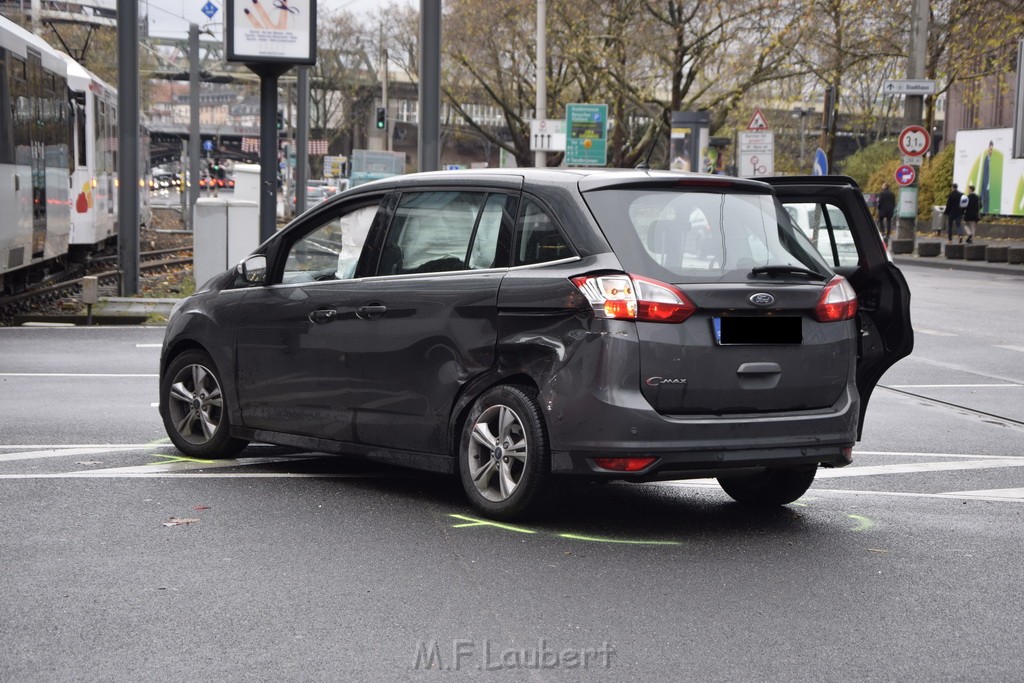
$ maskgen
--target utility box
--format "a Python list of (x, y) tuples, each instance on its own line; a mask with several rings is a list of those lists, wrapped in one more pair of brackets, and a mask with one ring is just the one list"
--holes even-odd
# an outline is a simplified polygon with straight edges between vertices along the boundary
[(193, 261), (194, 275), (197, 288), (215, 276), (232, 267), (249, 255), (259, 244), (259, 210), (257, 202), (238, 199), (202, 198), (196, 202), (193, 235)]
[(98, 300), (98, 278), (95, 276), (86, 276), (82, 278), (82, 292), (81, 297), (82, 303), (89, 305), (96, 304)]
[(234, 196), (235, 200), (258, 202), (260, 197), (259, 189), (260, 185), (260, 177), (261, 167), (257, 164), (248, 164), (236, 163), (234, 166), (234, 177), (235, 181)]

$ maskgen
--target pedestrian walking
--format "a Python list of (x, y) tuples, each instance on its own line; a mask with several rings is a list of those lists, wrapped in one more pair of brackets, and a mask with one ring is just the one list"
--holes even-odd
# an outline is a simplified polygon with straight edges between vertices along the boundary
[[(980, 218), (980, 197), (976, 194), (974, 185), (968, 185), (968, 193), (965, 197), (964, 221), (967, 237), (966, 241), (968, 244), (972, 243), (976, 232), (978, 222)], [(961, 203), (964, 203), (962, 198)]]
[(945, 215), (947, 231), (947, 241), (951, 243), (954, 231), (954, 225), (956, 228), (956, 234), (962, 236), (963, 232), (963, 215), (964, 207), (961, 206), (961, 198), (965, 196), (959, 191), (956, 183), (953, 183), (951, 191), (947, 196), (946, 206), (944, 211)]
[(887, 244), (890, 238), (895, 208), (895, 195), (890, 189), (888, 183), (883, 183), (881, 190), (878, 194), (876, 207), (878, 220), (878, 225), (879, 231), (883, 234)]

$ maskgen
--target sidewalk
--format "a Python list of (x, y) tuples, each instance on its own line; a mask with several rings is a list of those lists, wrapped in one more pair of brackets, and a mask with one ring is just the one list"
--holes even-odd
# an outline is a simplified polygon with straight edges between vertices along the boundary
[[(933, 232), (918, 232), (916, 236), (915, 249), (914, 254), (893, 254), (893, 260), (898, 266), (911, 265), (951, 270), (955, 270), (1024, 276), (1024, 264), (998, 263), (992, 263), (985, 261), (969, 261), (962, 258), (945, 258), (944, 253), (945, 238), (936, 236)], [(922, 243), (937, 243), (941, 245), (939, 255), (930, 257), (918, 256), (916, 246)], [(1009, 240), (976, 238), (974, 243), (979, 244), (1018, 247), (1024, 247), (1024, 242)]]

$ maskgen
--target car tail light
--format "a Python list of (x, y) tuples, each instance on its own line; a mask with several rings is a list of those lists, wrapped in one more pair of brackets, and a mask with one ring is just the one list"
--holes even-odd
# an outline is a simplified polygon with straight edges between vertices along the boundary
[(617, 471), (632, 472), (641, 471), (656, 461), (656, 457), (600, 457), (594, 459), (595, 464), (602, 469)]
[(681, 323), (696, 311), (696, 307), (683, 292), (671, 285), (637, 275), (616, 274), (612, 275), (582, 276), (571, 280), (587, 298), (598, 314), (606, 318), (634, 320), (648, 322)]
[(820, 322), (832, 322), (848, 320), (854, 317), (857, 311), (857, 298), (856, 291), (844, 277), (837, 275), (826, 286), (814, 310), (814, 318)]

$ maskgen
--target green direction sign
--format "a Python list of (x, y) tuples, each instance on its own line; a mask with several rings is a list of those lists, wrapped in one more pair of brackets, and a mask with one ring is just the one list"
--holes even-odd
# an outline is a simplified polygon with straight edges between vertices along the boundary
[(565, 160), (566, 166), (605, 166), (607, 162), (607, 150), (608, 104), (568, 104), (566, 110), (567, 135)]

